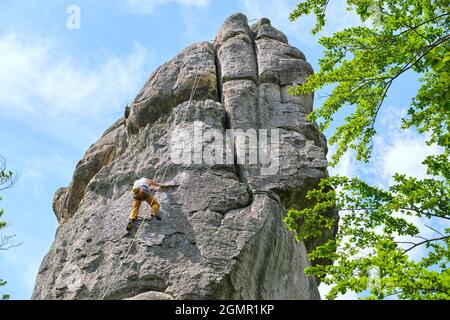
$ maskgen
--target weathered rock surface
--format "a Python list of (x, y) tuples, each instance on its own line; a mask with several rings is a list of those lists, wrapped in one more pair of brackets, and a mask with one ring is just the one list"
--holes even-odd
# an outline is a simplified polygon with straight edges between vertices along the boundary
[[(309, 265), (306, 244), (296, 241), (282, 220), (288, 208), (302, 208), (306, 205), (305, 194), (327, 175), (326, 141), (315, 124), (306, 121), (306, 116), (312, 109), (312, 96), (290, 96), (287, 92), (292, 83), (301, 83), (313, 71), (301, 51), (289, 45), (286, 35), (271, 26), (269, 19), (262, 19), (250, 27), (242, 14), (235, 14), (226, 20), (212, 44), (205, 42), (192, 45), (155, 71), (127, 110), (125, 118), (117, 121), (87, 152), (76, 168), (71, 185), (56, 192), (53, 207), (60, 224), (53, 243), (40, 268), (32, 299), (101, 299), (106, 292), (106, 299), (319, 299), (316, 279), (305, 276), (303, 269)], [(278, 160), (262, 164), (240, 163), (239, 155), (227, 163), (197, 162), (194, 154), (193, 163), (179, 163), (172, 160), (173, 149), (188, 150), (182, 143), (194, 125), (201, 124), (200, 133), (227, 136), (227, 129), (279, 129)], [(153, 178), (166, 184), (156, 195), (161, 204), (162, 221), (148, 220), (149, 207), (144, 204), (136, 228), (127, 236), (125, 228), (131, 204), (130, 185), (137, 176)], [(208, 150), (217, 137), (208, 137), (200, 146), (200, 150)], [(235, 150), (224, 149), (227, 153), (240, 150), (238, 145)], [(127, 251), (136, 236), (136, 240), (127, 256)]]

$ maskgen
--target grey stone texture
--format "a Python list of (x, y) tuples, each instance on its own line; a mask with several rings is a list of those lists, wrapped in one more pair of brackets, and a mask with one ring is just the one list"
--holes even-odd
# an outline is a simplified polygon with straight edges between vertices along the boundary
[[(305, 275), (304, 268), (308, 266), (307, 251), (333, 235), (333, 231), (309, 244), (297, 241), (282, 220), (289, 208), (300, 209), (306, 207), (305, 194), (327, 175), (326, 141), (316, 125), (305, 120), (312, 107), (312, 96), (290, 96), (287, 89), (294, 83), (300, 83), (313, 72), (301, 51), (289, 45), (286, 36), (271, 25), (265, 17), (250, 27), (243, 14), (234, 14), (224, 22), (213, 43), (204, 42), (191, 45), (155, 71), (126, 111), (126, 117), (118, 120), (87, 152), (76, 168), (70, 185), (57, 191), (54, 198), (53, 208), (59, 223), (54, 242), (42, 262), (35, 284), (32, 299), (101, 299), (111, 283), (104, 299), (320, 299), (316, 279)], [(227, 129), (279, 129), (279, 169), (273, 174), (262, 174), (262, 164), (230, 163), (220, 164), (210, 163), (178, 164), (171, 160), (171, 145), (186, 138), (180, 129), (190, 130), (194, 122), (203, 124), (202, 130), (214, 129), (225, 136)], [(150, 208), (143, 203), (139, 219), (129, 235), (125, 229), (131, 207), (131, 182), (142, 175), (165, 184), (155, 195), (161, 204), (162, 221), (150, 220)], [(136, 240), (127, 257), (125, 254), (136, 236)], [(202, 147), (207, 148), (210, 142), (206, 141)]]

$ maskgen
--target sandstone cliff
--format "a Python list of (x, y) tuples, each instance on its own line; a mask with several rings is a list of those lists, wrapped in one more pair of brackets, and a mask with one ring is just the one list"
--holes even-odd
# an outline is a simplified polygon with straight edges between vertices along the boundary
[[(87, 152), (76, 168), (71, 185), (56, 192), (53, 207), (60, 224), (53, 244), (41, 264), (32, 299), (100, 299), (111, 282), (106, 299), (319, 299), (316, 279), (305, 276), (303, 269), (308, 266), (307, 251), (312, 244), (297, 242), (282, 221), (287, 208), (301, 208), (305, 206), (304, 195), (323, 177), (327, 176), (326, 141), (315, 124), (306, 121), (306, 116), (312, 109), (312, 96), (290, 96), (287, 91), (291, 85), (302, 81), (313, 72), (301, 51), (289, 45), (285, 35), (271, 26), (269, 19), (262, 19), (250, 27), (245, 16), (237, 13), (226, 20), (213, 43), (204, 42), (191, 45), (153, 73), (126, 112)], [(271, 163), (241, 163), (238, 155), (240, 146), (222, 151), (234, 153), (231, 163), (177, 162), (173, 160), (174, 146), (185, 152), (186, 132), (192, 132), (194, 123), (202, 133), (211, 132), (227, 137), (227, 129), (257, 129), (279, 130), (278, 153)], [(167, 185), (155, 194), (161, 203), (161, 221), (149, 220), (149, 207), (143, 204), (140, 217), (134, 229), (127, 235), (125, 229), (131, 205), (130, 184), (136, 176), (154, 177)], [(218, 137), (202, 140), (202, 151)], [(129, 255), (125, 255), (135, 236)], [(144, 217), (142, 229), (135, 234)], [(120, 273), (113, 277), (121, 264)], [(244, 150), (244, 156), (252, 153)]]

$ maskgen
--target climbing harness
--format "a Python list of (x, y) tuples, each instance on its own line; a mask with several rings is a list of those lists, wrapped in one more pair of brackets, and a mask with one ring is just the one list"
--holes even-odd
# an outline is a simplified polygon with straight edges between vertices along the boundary
[(139, 195), (141, 192), (145, 194), (143, 195), (149, 195), (154, 196), (155, 194), (155, 193), (154, 189), (150, 188), (147, 186), (141, 186), (139, 187), (133, 187), (132, 192), (134, 196), (132, 197), (135, 199), (141, 200), (145, 200), (145, 198), (143, 198)]

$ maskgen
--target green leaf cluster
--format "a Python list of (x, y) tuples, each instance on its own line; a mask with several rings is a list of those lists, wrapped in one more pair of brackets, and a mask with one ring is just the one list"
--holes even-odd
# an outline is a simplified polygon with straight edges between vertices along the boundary
[[(403, 129), (413, 128), (426, 137), (429, 145), (439, 146), (440, 153), (424, 158), (429, 176), (423, 180), (397, 173), (392, 177), (393, 183), (387, 188), (376, 187), (361, 179), (337, 176), (323, 179), (317, 189), (310, 191), (306, 197), (315, 204), (302, 210), (289, 210), (285, 219), (287, 226), (295, 232), (298, 240), (308, 241), (317, 237), (336, 223), (336, 219), (326, 215), (331, 210), (338, 209), (340, 213), (339, 229), (335, 238), (312, 250), (308, 255), (313, 265), (305, 271), (332, 286), (328, 299), (350, 291), (361, 293), (368, 299), (382, 299), (392, 296), (402, 299), (450, 299), (450, 272), (448, 268), (450, 257), (450, 229), (440, 228), (440, 222), (450, 220), (450, 132), (450, 75), (449, 30), (450, 8), (448, 0), (425, 1), (421, 0), (347, 0), (347, 9), (356, 13), (362, 21), (361, 25), (342, 30), (319, 40), (324, 49), (324, 56), (319, 62), (320, 70), (299, 86), (291, 88), (291, 94), (307, 94), (330, 85), (334, 88), (324, 103), (309, 115), (309, 120), (317, 120), (322, 130), (328, 128), (337, 112), (345, 107), (351, 110), (342, 125), (338, 126), (328, 142), (338, 147), (330, 164), (336, 165), (346, 151), (355, 149), (357, 160), (369, 162), (373, 146), (372, 139), (377, 133), (377, 118), (394, 82), (407, 72), (421, 74), (420, 88), (411, 102), (406, 116), (401, 119)], [(326, 23), (327, 0), (307, 0), (301, 2), (290, 16), (291, 21), (308, 14), (316, 14), (317, 22), (312, 32), (318, 34)], [(435, 236), (426, 238), (419, 227), (430, 229)], [(418, 248), (424, 253), (418, 258), (411, 255)], [(313, 261), (334, 261), (326, 266)], [(419, 226), (418, 220), (430, 222)], [(376, 276), (371, 275), (371, 271), (376, 270)]]

